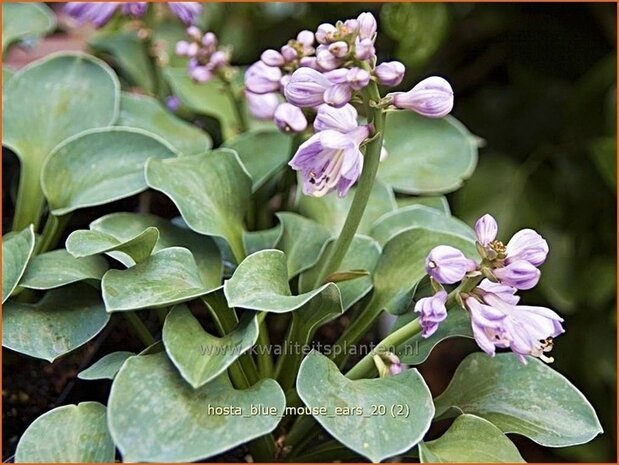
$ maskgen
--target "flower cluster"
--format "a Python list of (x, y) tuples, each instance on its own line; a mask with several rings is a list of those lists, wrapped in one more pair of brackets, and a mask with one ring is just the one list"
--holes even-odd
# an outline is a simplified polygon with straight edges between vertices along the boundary
[(199, 83), (204, 83), (208, 81), (229, 65), (230, 59), (230, 49), (219, 47), (217, 37), (211, 32), (202, 33), (200, 29), (195, 26), (191, 26), (186, 30), (190, 41), (181, 41), (177, 42), (175, 51), (177, 55), (188, 57), (188, 73), (193, 80)]
[(456, 299), (469, 313), (474, 337), (480, 348), (490, 355), (494, 355), (497, 348), (510, 348), (524, 364), (528, 354), (548, 362), (553, 360), (544, 353), (551, 351), (553, 338), (563, 333), (562, 318), (550, 309), (542, 307), (518, 305), (517, 291), (531, 289), (538, 283), (540, 276), (539, 266), (545, 261), (549, 249), (546, 241), (533, 229), (524, 229), (516, 233), (506, 245), (497, 239), (498, 225), (493, 217), (487, 214), (476, 222), (475, 229), (477, 240), (476, 245), (481, 258), (479, 263), (468, 258), (459, 250), (453, 247), (442, 245), (431, 250), (426, 260), (426, 271), (430, 276), (436, 291), (433, 296), (420, 299), (416, 304), (415, 311), (419, 313), (423, 338), (431, 336), (447, 316), (448, 293), (443, 289), (442, 284), (455, 284), (467, 278), (479, 283), (473, 289), (462, 292), (456, 289)]
[[(110, 21), (119, 8), (122, 15), (137, 18), (143, 17), (147, 10), (148, 6), (148, 2), (68, 2), (63, 10), (81, 24), (86, 23), (91, 23), (97, 27), (102, 27)], [(202, 7), (199, 2), (167, 2), (169, 9), (183, 22), (187, 25), (192, 24), (197, 16), (201, 13)]]
[[(360, 101), (356, 96), (371, 83), (394, 87), (401, 83), (405, 73), (405, 65), (396, 61), (377, 63), (375, 44), (378, 23), (372, 14), (365, 12), (354, 18), (332, 24), (322, 23), (314, 33), (304, 30), (278, 50), (270, 49), (263, 52), (260, 60), (249, 67), (245, 75), (245, 92), (250, 111), (257, 119), (272, 120), (284, 132), (301, 132), (311, 125), (316, 133), (300, 147), (289, 165), (302, 173), (304, 181), (304, 192), (308, 195), (321, 196), (335, 189), (342, 197), (358, 179), (363, 165), (363, 155), (360, 148), (373, 132), (371, 125), (359, 125), (357, 113), (352, 104)], [(438, 77), (431, 77), (419, 83), (410, 91), (389, 94), (376, 104), (384, 108), (391, 107), (412, 110), (428, 117), (443, 117), (451, 111), (453, 104), (453, 92), (448, 82)]]

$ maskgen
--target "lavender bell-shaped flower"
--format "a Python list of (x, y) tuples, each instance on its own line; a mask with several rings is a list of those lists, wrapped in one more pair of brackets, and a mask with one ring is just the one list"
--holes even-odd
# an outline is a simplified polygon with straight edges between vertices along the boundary
[(425, 266), (427, 273), (438, 282), (442, 284), (452, 284), (461, 281), (467, 273), (476, 269), (476, 264), (473, 260), (466, 258), (461, 251), (453, 247), (445, 245), (435, 247), (431, 250), (426, 259)]
[(440, 118), (445, 116), (450, 113), (453, 107), (454, 97), (453, 91), (449, 83), (444, 79), (440, 77), (432, 76), (420, 82), (409, 91), (405, 93), (399, 92), (391, 94), (392, 102), (396, 107), (414, 111), (424, 116), (434, 118)]
[(307, 127), (307, 120), (301, 109), (289, 103), (285, 102), (278, 106), (274, 114), (274, 120), (279, 129), (286, 133), (294, 132), (296, 133), (304, 131)]
[(493, 273), (500, 283), (522, 290), (527, 290), (536, 286), (540, 278), (541, 274), (537, 268), (526, 260), (516, 260), (511, 262), (504, 267), (494, 269)]
[(202, 7), (199, 2), (168, 2), (168, 6), (173, 13), (184, 23), (187, 25), (193, 24), (197, 16), (199, 16), (202, 11)]
[(275, 50), (271, 49), (266, 49), (261, 55), (261, 61), (265, 63), (268, 66), (275, 67), (279, 67), (284, 65), (286, 61), (285, 60), (281, 53)]
[(121, 3), (103, 2), (68, 2), (64, 8), (64, 12), (76, 20), (79, 24), (83, 24), (89, 22), (98, 27), (104, 26), (112, 17)]
[(374, 39), (375, 35), (377, 31), (377, 22), (373, 14), (368, 12), (364, 12), (358, 16), (357, 20), (359, 27), (358, 31), (360, 39)]
[(524, 229), (517, 232), (510, 240), (506, 246), (506, 263), (508, 264), (520, 260), (524, 260), (537, 267), (544, 263), (549, 250), (547, 242), (535, 231), (531, 229)]
[(405, 72), (405, 66), (401, 62), (395, 61), (383, 62), (376, 67), (374, 71), (379, 83), (382, 85), (393, 87), (399, 85), (403, 79)]
[(475, 226), (475, 230), (478, 243), (484, 247), (486, 247), (495, 240), (498, 232), (498, 226), (496, 221), (490, 214), (486, 214), (477, 220)]
[(328, 104), (337, 108), (341, 107), (345, 105), (349, 102), (352, 97), (352, 93), (353, 91), (350, 85), (346, 84), (334, 84), (325, 91), (323, 96), (324, 102)]
[(444, 290), (439, 290), (437, 293), (430, 297), (423, 298), (417, 301), (414, 310), (416, 313), (420, 313), (419, 321), (422, 328), (422, 337), (427, 338), (434, 334), (438, 328), (440, 323), (446, 319), (447, 315), (446, 303), (448, 296), (447, 292)]
[(277, 93), (255, 94), (246, 90), (245, 92), (245, 96), (250, 113), (258, 120), (272, 120), (276, 110), (280, 104), (280, 100)]
[(498, 296), (503, 300), (508, 303), (515, 305), (520, 301), (520, 297), (516, 295), (517, 289), (513, 287), (503, 284), (499, 283), (495, 283), (484, 278), (478, 286), (481, 289), (487, 292), (492, 293)]
[(293, 169), (300, 171), (303, 177), (303, 192), (307, 195), (322, 196), (335, 189), (340, 196), (345, 196), (349, 189), (357, 180), (362, 171), (363, 163), (363, 156), (360, 150), (360, 145), (370, 134), (370, 126), (358, 126), (356, 119), (356, 111), (349, 105), (339, 109), (324, 105), (320, 105), (314, 125), (317, 132), (313, 136), (300, 146), (295, 155), (289, 164)]
[(245, 85), (248, 91), (257, 94), (263, 94), (278, 91), (280, 87), (280, 80), (282, 76), (281, 70), (277, 67), (267, 66), (263, 61), (258, 61), (248, 68), (245, 74)]
[(284, 90), (285, 96), (288, 102), (301, 108), (314, 107), (324, 103), (324, 95), (326, 90), (332, 85), (328, 78), (321, 73), (311, 68), (304, 67), (296, 70), (291, 76), (290, 80)]

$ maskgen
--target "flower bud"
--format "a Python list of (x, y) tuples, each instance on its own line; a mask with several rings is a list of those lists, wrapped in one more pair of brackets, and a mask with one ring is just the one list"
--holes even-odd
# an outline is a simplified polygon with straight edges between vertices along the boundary
[(453, 247), (445, 245), (441, 245), (432, 249), (426, 259), (425, 266), (427, 273), (438, 282), (442, 284), (453, 284), (463, 279), (468, 272), (475, 270), (476, 266), (475, 262), (465, 257), (461, 251)]
[(223, 66), (227, 65), (229, 61), (229, 57), (228, 53), (222, 50), (218, 50), (213, 53), (209, 61), (208, 65), (213, 71)]
[(296, 133), (301, 132), (306, 129), (308, 123), (301, 109), (289, 103), (285, 102), (278, 106), (274, 114), (274, 120), (279, 129), (286, 133), (294, 132)]
[(357, 39), (355, 46), (355, 58), (359, 60), (369, 60), (375, 56), (375, 51), (374, 42), (370, 39)]
[(283, 91), (286, 87), (290, 81), (291, 76), (288, 74), (284, 74), (280, 80), (280, 89)]
[(324, 96), (324, 102), (337, 108), (341, 107), (345, 105), (349, 102), (352, 97), (352, 88), (347, 84), (334, 84), (325, 91)]
[(403, 372), (404, 370), (404, 366), (400, 363), (392, 363), (389, 367), (389, 372), (391, 376), (394, 376)]
[(519, 231), (511, 238), (506, 247), (506, 255), (507, 253), (506, 263), (511, 263), (517, 260), (524, 260), (537, 267), (544, 263), (549, 250), (547, 242), (535, 231), (531, 229), (524, 229)]
[(302, 67), (307, 67), (312, 69), (317, 70), (319, 69), (315, 57), (305, 56), (307, 57), (302, 57), (299, 61), (299, 66)]
[(324, 103), (324, 93), (331, 85), (330, 81), (321, 73), (313, 69), (307, 67), (303, 67), (296, 70), (292, 75), (288, 84), (284, 90), (285, 96), (288, 102), (294, 105), (302, 108), (309, 107), (314, 107)]
[(338, 41), (329, 45), (328, 51), (334, 56), (338, 58), (341, 58), (345, 56), (348, 52), (348, 45), (346, 42), (342, 41)]
[(180, 56), (192, 56), (188, 54), (190, 46), (191, 45), (196, 45), (194, 44), (190, 44), (189, 42), (185, 41), (178, 41), (176, 44), (175, 49), (175, 53)]
[(356, 19), (349, 19), (344, 22), (344, 26), (350, 35), (358, 32), (360, 25), (358, 20)]
[(322, 70), (327, 71), (333, 70), (339, 66), (340, 62), (337, 57), (334, 56), (330, 51), (326, 50), (322, 50), (317, 53), (316, 58), (316, 63)]
[(337, 31), (336, 27), (331, 24), (327, 23), (322, 23), (324, 24), (319, 25), (315, 34), (316, 41), (321, 44), (325, 44), (329, 43), (333, 40), (333, 36), (335, 35)]
[(355, 90), (360, 90), (368, 85), (371, 77), (369, 72), (363, 69), (356, 67), (352, 67), (347, 73), (347, 81), (351, 87)]
[(477, 240), (482, 246), (486, 247), (487, 245), (495, 240), (498, 232), (498, 226), (496, 221), (490, 214), (486, 214), (478, 219), (475, 225), (475, 229)]
[(187, 35), (191, 38), (196, 41), (200, 41), (202, 38), (202, 33), (200, 29), (195, 26), (191, 26), (186, 29), (186, 31)]
[(359, 37), (363, 39), (373, 39), (375, 34), (377, 30), (377, 23), (375, 18), (372, 14), (368, 12), (364, 12), (359, 15), (357, 19), (359, 26)]
[(541, 274), (539, 270), (533, 265), (527, 261), (523, 260), (516, 260), (502, 268), (493, 269), (493, 273), (500, 283), (513, 287), (517, 289), (526, 290), (533, 288), (539, 281)]
[(412, 110), (424, 116), (434, 118), (440, 118), (445, 116), (451, 112), (454, 100), (453, 91), (450, 85), (445, 79), (435, 76), (423, 80), (406, 93), (399, 92), (392, 94), (392, 100), (394, 105), (399, 108)]
[(446, 303), (448, 296), (447, 292), (441, 289), (431, 297), (423, 298), (417, 301), (414, 310), (417, 313), (421, 313), (419, 318), (422, 329), (422, 337), (427, 338), (434, 334), (438, 328), (440, 323), (446, 319), (447, 315)]
[(287, 62), (291, 62), (297, 58), (298, 57), (298, 53), (297, 52), (294, 48), (289, 45), (284, 45), (281, 49), (281, 53), (286, 63)]
[(245, 95), (249, 111), (256, 119), (263, 120), (269, 120), (273, 119), (276, 109), (280, 103), (277, 93), (255, 94), (251, 92), (245, 91)]
[(260, 60), (248, 68), (245, 74), (245, 87), (251, 92), (261, 94), (272, 92), (279, 90), (280, 86), (279, 82), (282, 76), (280, 68), (268, 66)]
[(212, 72), (205, 66), (197, 66), (190, 71), (190, 75), (193, 80), (198, 83), (205, 83), (212, 78)]
[(347, 78), (349, 70), (346, 68), (337, 68), (337, 69), (323, 73), (325, 77), (327, 77), (331, 83), (336, 84), (343, 84), (348, 82)]
[(273, 67), (279, 67), (285, 64), (285, 60), (283, 56), (278, 51), (271, 49), (266, 49), (261, 55), (261, 60), (267, 65)]
[(213, 48), (213, 49), (217, 47), (217, 38), (215, 34), (211, 32), (206, 32), (203, 37), (202, 36), (201, 42), (203, 46), (209, 48)]
[(314, 43), (315, 40), (314, 33), (308, 30), (304, 30), (300, 32), (299, 32), (297, 36), (297, 41), (304, 45), (306, 47), (312, 47)]
[(174, 95), (170, 95), (165, 99), (166, 106), (170, 111), (175, 112), (179, 109), (181, 105), (181, 101), (178, 97)]
[(375, 74), (378, 79), (378, 82), (382, 85), (389, 86), (393, 87), (399, 85), (403, 79), (405, 72), (405, 66), (401, 62), (395, 61), (390, 62), (385, 62), (378, 65), (375, 69)]

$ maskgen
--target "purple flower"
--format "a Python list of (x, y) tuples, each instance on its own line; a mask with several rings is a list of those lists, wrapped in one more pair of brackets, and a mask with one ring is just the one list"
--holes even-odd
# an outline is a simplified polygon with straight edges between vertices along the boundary
[(493, 273), (500, 283), (513, 287), (517, 289), (526, 290), (533, 288), (539, 281), (541, 273), (534, 265), (525, 260), (516, 260), (511, 262), (504, 267), (494, 269)]
[(316, 41), (320, 44), (326, 44), (332, 41), (334, 36), (337, 32), (336, 27), (331, 24), (327, 23), (322, 23), (324, 24), (319, 25), (315, 34)]
[(347, 71), (346, 79), (350, 86), (355, 90), (360, 90), (368, 85), (371, 77), (369, 72), (363, 69), (356, 67), (354, 67)]
[(316, 62), (320, 69), (324, 71), (330, 71), (335, 69), (341, 64), (340, 59), (335, 56), (327, 49), (323, 49), (316, 52)]
[(374, 39), (377, 29), (377, 23), (375, 18), (372, 14), (368, 12), (364, 12), (359, 15), (357, 19), (359, 26), (359, 36), (363, 39)]
[(284, 57), (278, 51), (271, 49), (266, 49), (261, 55), (261, 60), (268, 66), (274, 67), (278, 67), (284, 65), (285, 63)]
[(281, 49), (281, 53), (283, 58), (284, 58), (285, 62), (291, 62), (297, 58), (298, 57), (298, 53), (292, 46), (288, 45), (284, 45)]
[(467, 259), (461, 251), (453, 247), (445, 245), (441, 245), (432, 249), (426, 258), (425, 267), (428, 274), (439, 283), (444, 284), (452, 284), (462, 280), (468, 272), (475, 270), (476, 264), (473, 260)]
[(345, 105), (349, 102), (352, 97), (352, 89), (350, 85), (346, 84), (334, 84), (325, 91), (323, 96), (324, 102), (337, 108), (341, 107)]
[(280, 86), (280, 80), (282, 76), (281, 71), (278, 67), (267, 66), (264, 62), (258, 61), (248, 68), (245, 74), (245, 86), (251, 93), (262, 94), (273, 92), (279, 90)]
[(300, 32), (299, 32), (297, 36), (297, 41), (302, 44), (307, 48), (313, 47), (313, 46), (315, 39), (314, 33), (308, 30), (304, 30)]
[(112, 18), (120, 3), (102, 2), (68, 2), (64, 8), (64, 12), (76, 20), (80, 24), (89, 22), (98, 27), (102, 27)]
[(515, 295), (517, 289), (507, 285), (499, 283), (495, 283), (485, 278), (478, 286), (478, 287), (487, 292), (493, 293), (498, 296), (504, 301), (513, 305), (515, 305), (519, 302), (520, 298), (519, 296)]
[(511, 238), (506, 247), (507, 256), (506, 261), (507, 264), (520, 260), (524, 260), (537, 267), (544, 263), (549, 250), (547, 242), (535, 231), (531, 229), (524, 229), (519, 231)]
[(178, 97), (174, 95), (171, 95), (166, 98), (166, 107), (173, 112), (177, 112), (181, 105), (181, 101)]
[(255, 94), (245, 90), (245, 95), (250, 113), (257, 119), (262, 120), (269, 120), (273, 119), (276, 110), (280, 103), (277, 93)]
[(279, 129), (285, 132), (301, 132), (306, 129), (308, 123), (301, 109), (289, 103), (285, 102), (278, 106), (274, 114), (274, 120)]
[(180, 56), (193, 57), (198, 53), (199, 47), (197, 43), (184, 41), (179, 41), (176, 45), (175, 50), (176, 54)]
[(478, 242), (484, 247), (488, 246), (492, 242), (495, 240), (498, 232), (498, 226), (496, 221), (490, 214), (486, 214), (478, 219), (475, 225), (475, 230)]
[(284, 91), (286, 99), (294, 105), (303, 108), (310, 107), (314, 107), (324, 103), (324, 93), (331, 86), (331, 82), (321, 73), (311, 68), (303, 67), (298, 69), (293, 73), (289, 82)]
[(330, 128), (316, 133), (300, 146), (289, 165), (294, 169), (301, 172), (303, 179), (303, 192), (307, 195), (320, 197), (335, 189), (341, 197), (345, 196), (349, 189), (357, 180), (362, 171), (363, 163), (363, 156), (360, 150), (360, 145), (370, 134), (369, 126), (360, 126), (349, 132), (343, 133)]
[(401, 62), (395, 61), (390, 62), (384, 62), (380, 64), (375, 68), (374, 72), (380, 84), (393, 87), (399, 85), (403, 79), (405, 72), (405, 66)]
[(518, 357), (521, 362), (526, 363), (526, 356), (530, 355), (539, 358), (548, 363), (554, 360), (544, 354), (552, 349), (552, 339), (565, 332), (561, 324), (563, 319), (553, 311), (545, 307), (529, 306), (516, 306), (504, 301), (498, 296), (492, 293), (484, 293), (483, 298), (483, 304), (473, 297), (467, 297), (465, 301), (470, 313), (474, 336), (479, 346), (490, 355), (494, 355), (495, 347), (510, 348)]
[(335, 108), (331, 106), (322, 104), (318, 108), (314, 124), (314, 128), (316, 132), (332, 129), (342, 133), (346, 133), (354, 131), (359, 126), (357, 121), (358, 115), (356, 109), (351, 105), (348, 104), (340, 108)]
[(123, 14), (135, 17), (142, 17), (145, 13), (148, 7), (148, 2), (126, 2), (122, 4), (122, 8), (121, 10)]
[(192, 24), (197, 16), (199, 16), (202, 10), (202, 7), (199, 2), (168, 2), (167, 4), (170, 9), (181, 21), (187, 25)]
[(328, 48), (328, 50), (333, 56), (337, 58), (341, 58), (345, 56), (348, 52), (348, 44), (344, 41), (337, 41), (335, 42), (330, 44)]
[(399, 92), (391, 94), (393, 104), (399, 108), (412, 110), (424, 116), (434, 118), (440, 118), (445, 116), (450, 113), (453, 107), (454, 97), (453, 91), (449, 83), (441, 77), (434, 76), (426, 79), (420, 82), (409, 91), (405, 93)]
[(359, 60), (370, 60), (375, 56), (375, 52), (374, 41), (368, 38), (362, 39), (357, 38), (355, 45), (355, 58)]
[(414, 310), (416, 313), (420, 313), (419, 321), (422, 328), (422, 337), (427, 338), (434, 334), (438, 328), (440, 323), (446, 319), (447, 315), (446, 303), (448, 296), (446, 290), (440, 290), (431, 297), (423, 298), (417, 301)]

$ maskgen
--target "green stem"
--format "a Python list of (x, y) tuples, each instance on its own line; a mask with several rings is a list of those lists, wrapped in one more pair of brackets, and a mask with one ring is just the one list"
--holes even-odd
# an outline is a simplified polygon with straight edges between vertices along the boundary
[[(296, 171), (290, 169), (288, 165), (287, 165), (282, 168), (282, 176), (281, 180), (282, 188), (282, 195), (281, 210), (291, 210), (292, 208), (291, 201), (293, 197), (292, 194), (296, 179)], [(291, 142), (289, 159), (292, 159), (299, 147), (303, 142), (305, 138), (302, 133), (297, 133), (292, 138)]]
[(243, 244), (242, 237), (242, 233), (232, 238), (228, 242), (232, 253), (234, 257), (237, 262), (237, 265), (241, 263), (246, 257), (245, 248)]
[(47, 219), (41, 236), (36, 247), (36, 254), (43, 253), (55, 247), (66, 226), (70, 219), (70, 214), (59, 217), (50, 213)]
[(235, 90), (231, 81), (224, 77), (219, 78), (223, 84), (226, 92), (232, 104), (237, 122), (238, 128), (241, 133), (247, 132), (249, 128), (249, 123), (246, 115), (243, 101)]
[(334, 345), (334, 349), (339, 346), (340, 350), (333, 350), (331, 358), (340, 368), (345, 364), (348, 359), (348, 355), (345, 349), (348, 346), (356, 344), (370, 329), (376, 321), (382, 312), (382, 307), (377, 304), (378, 300), (373, 296), (366, 308), (365, 306), (360, 315), (347, 327)]
[(287, 336), (284, 342), (284, 351), (277, 361), (275, 372), (277, 381), (278, 381), (285, 393), (294, 387), (297, 373), (303, 358), (303, 346), (309, 342), (309, 334), (303, 334), (301, 328), (293, 313), (290, 323)]
[(155, 339), (135, 312), (130, 311), (126, 312), (123, 312), (123, 315), (130, 324), (140, 339), (146, 347), (153, 345), (156, 341)]
[[(267, 351), (267, 348), (270, 347), (270, 339), (266, 323), (263, 316), (260, 322), (258, 339), (257, 340), (258, 348), (256, 353), (257, 355), (257, 360), (258, 370), (260, 378), (268, 378), (272, 376), (273, 370), (273, 362), (271, 357)], [(266, 317), (266, 312), (262, 312), (258, 319), (264, 314)]]
[(348, 215), (338, 238), (333, 247), (318, 276), (314, 287), (321, 285), (329, 274), (337, 271), (348, 250), (357, 230), (362, 218), (372, 190), (378, 169), (383, 140), (385, 116), (381, 109), (372, 106), (369, 102), (377, 102), (381, 99), (376, 82), (371, 82), (363, 91), (368, 123), (372, 123), (374, 127), (374, 137), (367, 145), (364, 160), (364, 165)]
[(40, 185), (40, 169), (25, 162), (22, 162), (20, 173), (20, 177), (18, 193), (12, 227), (12, 231), (20, 231), (33, 223), (35, 231), (38, 229), (44, 205), (44, 197)]

